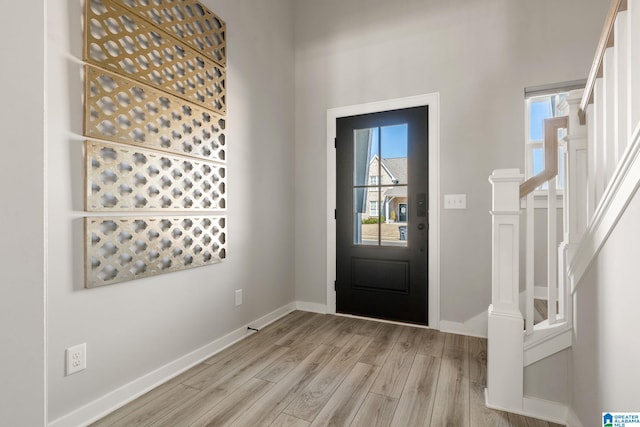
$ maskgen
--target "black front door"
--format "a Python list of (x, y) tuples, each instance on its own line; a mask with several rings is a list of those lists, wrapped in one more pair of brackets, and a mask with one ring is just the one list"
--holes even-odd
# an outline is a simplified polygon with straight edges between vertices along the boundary
[(341, 118), (337, 120), (336, 156), (337, 161), (336, 264), (337, 312), (427, 325), (428, 171), (427, 106)]

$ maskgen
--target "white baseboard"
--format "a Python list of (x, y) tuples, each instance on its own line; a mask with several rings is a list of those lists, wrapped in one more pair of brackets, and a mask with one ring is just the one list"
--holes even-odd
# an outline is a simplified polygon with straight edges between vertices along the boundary
[(129, 383), (86, 405), (55, 420), (48, 423), (48, 427), (70, 427), (85, 426), (97, 420), (187, 370), (251, 334), (246, 327), (250, 325), (259, 329), (286, 315), (297, 308), (297, 304), (292, 302), (233, 331), (224, 336)]
[(569, 408), (568, 415), (567, 423), (567, 427), (583, 427), (583, 425), (577, 415), (572, 408)]
[(525, 396), (523, 399), (523, 411), (526, 416), (540, 419), (559, 424), (565, 424), (567, 421), (569, 410), (569, 406), (559, 403)]
[[(566, 424), (569, 417), (572, 412), (571, 408), (566, 405), (555, 402), (524, 396), (522, 400), (522, 408), (505, 408), (498, 405), (492, 405), (488, 403), (488, 392), (485, 388), (485, 404), (488, 408), (517, 414), (532, 418), (535, 418), (559, 424)], [(583, 427), (579, 424), (574, 427)], [(569, 423), (569, 427), (575, 426)]]
[(440, 320), (439, 324), (440, 328), (440, 331), (450, 333), (485, 338), (487, 338), (488, 330), (488, 316), (486, 311), (483, 312), (464, 322), (456, 322), (444, 320)]
[(298, 310), (316, 313), (324, 314), (328, 313), (327, 305), (325, 304), (314, 303), (301, 301), (295, 301), (295, 308)]

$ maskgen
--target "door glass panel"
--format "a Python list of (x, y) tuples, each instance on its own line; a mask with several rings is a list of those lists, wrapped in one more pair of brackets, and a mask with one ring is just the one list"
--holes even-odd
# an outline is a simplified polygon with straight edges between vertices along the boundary
[(408, 199), (406, 194), (407, 186), (399, 186), (397, 187), (389, 187), (383, 188), (383, 210), (382, 215), (387, 218), (381, 226), (381, 246), (401, 246), (406, 247), (408, 242)]
[(357, 245), (373, 245), (377, 246), (379, 244), (380, 218), (380, 213), (377, 188), (356, 188), (354, 191), (354, 229), (353, 243)]
[(377, 167), (371, 169), (372, 159), (374, 156), (374, 145), (376, 148), (375, 152), (377, 152), (377, 142), (374, 144), (373, 138), (377, 138), (377, 128), (371, 129), (358, 129), (354, 130), (354, 186), (362, 186), (371, 185), (370, 182), (375, 181), (372, 185), (377, 185), (377, 177), (378, 171)]
[(406, 185), (408, 183), (407, 164), (407, 140), (408, 124), (406, 124), (382, 127), (380, 133), (381, 139), (380, 143), (382, 160), (381, 181), (381, 185), (393, 185), (402, 184)]
[(407, 246), (408, 202), (407, 198), (408, 190), (408, 124), (354, 130), (353, 138), (354, 154), (354, 194), (353, 241), (355, 245)]

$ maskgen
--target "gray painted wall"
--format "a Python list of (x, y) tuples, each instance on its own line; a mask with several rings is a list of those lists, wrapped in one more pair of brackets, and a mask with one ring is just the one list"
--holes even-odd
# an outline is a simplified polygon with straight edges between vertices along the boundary
[(638, 252), (634, 249), (640, 239), (640, 195), (636, 194), (600, 253), (580, 283), (574, 296), (574, 336), (571, 351), (573, 407), (584, 426), (598, 425), (602, 411), (620, 412), (637, 411), (639, 399), (638, 386), (640, 382), (640, 345), (638, 341), (638, 305), (640, 301), (640, 282), (638, 278)]
[[(294, 300), (293, 270), (293, 149), (294, 63), (292, 9), (289, 0), (258, 2), (251, 0), (210, 0), (204, 2), (228, 23), (228, 151), (228, 259), (221, 264), (88, 290), (83, 289), (83, 183), (81, 67), (81, 1), (55, 0), (48, 2), (49, 56), (47, 64), (48, 100), (48, 188), (49, 202), (48, 280), (49, 310), (48, 319), (49, 419), (53, 420), (216, 339)], [(68, 346), (87, 342), (88, 370), (64, 378), (64, 351)], [(244, 289), (244, 305), (234, 309), (234, 289)], [(10, 141), (27, 151), (26, 138), (23, 134)], [(20, 274), (38, 274), (21, 269)], [(11, 98), (21, 98), (18, 92)]]
[(600, 0), (535, 1), (473, 0), (461, 3), (432, 0), (408, 0), (397, 2), (382, 0), (296, 0), (295, 7), (296, 65), (295, 240), (295, 279), (297, 300), (324, 304), (326, 299), (326, 110), (330, 108), (435, 92), (441, 95), (441, 193), (467, 193), (466, 211), (441, 210), (441, 320), (463, 322), (485, 311), (490, 302), (490, 204), (491, 190), (487, 178), (493, 169), (523, 167), (524, 104), (523, 91), (525, 87), (586, 78), (607, 8), (607, 2)]
[(0, 168), (0, 180), (3, 184), (2, 200), (0, 208), (0, 272), (0, 377), (2, 381), (0, 388), (0, 412), (3, 426), (40, 426), (45, 422), (45, 270), (45, 196), (44, 192), (45, 166), (44, 113), (45, 9), (43, 1), (12, 3), (0, 16), (0, 26), (3, 36), (0, 40), (3, 64), (0, 70), (0, 84), (3, 102), (0, 107), (3, 139), (3, 164)]

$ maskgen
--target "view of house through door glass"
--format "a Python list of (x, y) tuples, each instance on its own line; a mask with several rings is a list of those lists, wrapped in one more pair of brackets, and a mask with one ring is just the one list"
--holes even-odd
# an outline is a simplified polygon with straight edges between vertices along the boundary
[(428, 235), (427, 212), (428, 165), (427, 122), (427, 106), (405, 109), (337, 119), (336, 160), (337, 166), (336, 255), (336, 290), (337, 312), (426, 324), (427, 314), (427, 245)]
[(353, 139), (354, 159), (353, 172), (354, 214), (353, 218), (354, 244), (380, 246), (392, 245), (397, 246), (407, 246), (407, 208), (408, 204), (407, 183), (407, 136), (408, 124), (403, 124), (362, 129), (354, 129)]

